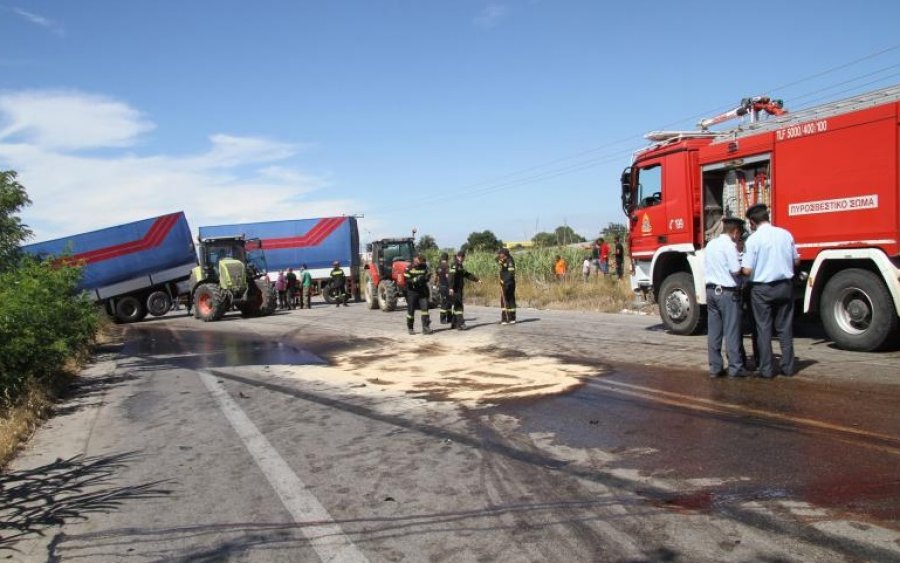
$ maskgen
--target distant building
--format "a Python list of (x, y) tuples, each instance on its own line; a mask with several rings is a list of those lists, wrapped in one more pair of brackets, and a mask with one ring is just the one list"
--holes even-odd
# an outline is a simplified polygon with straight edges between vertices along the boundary
[(507, 248), (513, 250), (519, 248), (530, 248), (534, 247), (534, 242), (530, 241), (524, 241), (520, 242), (510, 241), (505, 243)]

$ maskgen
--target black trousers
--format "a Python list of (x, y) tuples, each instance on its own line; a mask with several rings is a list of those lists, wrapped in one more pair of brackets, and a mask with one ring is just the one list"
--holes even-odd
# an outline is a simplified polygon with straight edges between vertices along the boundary
[(624, 261), (617, 260), (615, 261), (616, 265), (616, 271), (617, 277), (618, 279), (622, 279), (624, 272)]
[(759, 356), (758, 361), (758, 369), (761, 375), (768, 377), (774, 376), (772, 338), (774, 329), (778, 334), (782, 357), (780, 362), (781, 372), (786, 375), (793, 375), (795, 371), (795, 362), (793, 344), (793, 314), (794, 310), (793, 289), (790, 280), (769, 284), (754, 284), (751, 288), (751, 304), (757, 328)]
[(407, 304), (407, 326), (410, 330), (414, 327), (415, 311), (417, 308), (421, 310), (422, 327), (430, 327), (430, 316), (428, 306), (428, 296), (427, 292), (420, 293), (412, 290), (407, 290), (406, 298)]
[(501, 321), (505, 322), (516, 321), (516, 304), (515, 291), (516, 287), (515, 282), (508, 284), (501, 285), (502, 290), (501, 311)]
[(348, 295), (346, 291), (346, 282), (340, 282), (332, 281), (330, 290), (336, 304), (345, 304), (347, 301)]
[(464, 315), (463, 292), (463, 290), (455, 291), (450, 298), (451, 325), (454, 327), (464, 324)]
[(453, 299), (449, 292), (449, 287), (441, 285), (440, 288), (440, 323), (446, 323), (452, 321), (452, 314), (451, 310)]

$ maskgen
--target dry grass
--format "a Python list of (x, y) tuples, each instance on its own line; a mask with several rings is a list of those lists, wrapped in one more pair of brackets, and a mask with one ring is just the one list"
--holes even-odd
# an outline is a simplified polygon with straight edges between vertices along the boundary
[(20, 399), (12, 405), (0, 410), (0, 468), (5, 467), (21, 446), (50, 414), (54, 404), (60, 395), (72, 381), (74, 374), (68, 371), (55, 375), (49, 382), (32, 383)]
[[(518, 307), (529, 307), (539, 309), (577, 310), (605, 312), (619, 312), (632, 306), (634, 295), (626, 278), (620, 281), (613, 276), (601, 277), (593, 276), (586, 283), (579, 277), (573, 277), (560, 281), (554, 280), (550, 281), (527, 279), (517, 280), (516, 297)], [(489, 279), (483, 283), (467, 285), (466, 294), (467, 302), (478, 305), (499, 306), (500, 292), (499, 284)]]

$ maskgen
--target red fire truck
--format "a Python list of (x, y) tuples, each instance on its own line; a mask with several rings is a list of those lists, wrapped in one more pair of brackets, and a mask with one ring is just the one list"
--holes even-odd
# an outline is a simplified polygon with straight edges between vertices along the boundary
[[(705, 313), (703, 254), (706, 243), (722, 231), (722, 218), (729, 216), (743, 217), (747, 207), (762, 201), (771, 207), (772, 223), (793, 233), (802, 262), (795, 282), (801, 311), (818, 315), (829, 338), (844, 349), (870, 351), (896, 341), (900, 317), (900, 124), (900, 85), (895, 86), (797, 112), (786, 112), (779, 101), (762, 97), (745, 99), (735, 110), (700, 122), (699, 131), (660, 131), (646, 135), (653, 145), (636, 153), (632, 165), (622, 173), (622, 203), (629, 222), (629, 245), (633, 266), (632, 287), (658, 302), (662, 321), (671, 332), (688, 335), (703, 329)], [(741, 116), (741, 125), (730, 130), (708, 131), (707, 126)]]

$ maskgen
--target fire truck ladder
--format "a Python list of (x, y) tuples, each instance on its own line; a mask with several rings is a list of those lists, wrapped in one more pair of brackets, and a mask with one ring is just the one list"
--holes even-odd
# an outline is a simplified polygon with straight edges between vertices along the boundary
[(768, 119), (758, 121), (729, 130), (718, 131), (713, 143), (727, 142), (745, 136), (767, 131), (773, 131), (794, 124), (823, 119), (837, 115), (885, 104), (900, 101), (900, 84), (871, 92), (827, 103), (806, 109), (777, 116), (772, 116)]
[(764, 111), (769, 115), (778, 116), (788, 113), (783, 108), (783, 101), (779, 99), (774, 99), (764, 96), (757, 96), (749, 98), (744, 98), (738, 106), (726, 112), (716, 116), (704, 119), (698, 122), (698, 126), (702, 131), (706, 131), (709, 127), (723, 122), (742, 117), (749, 114), (751, 123), (755, 123), (759, 121), (759, 114)]

